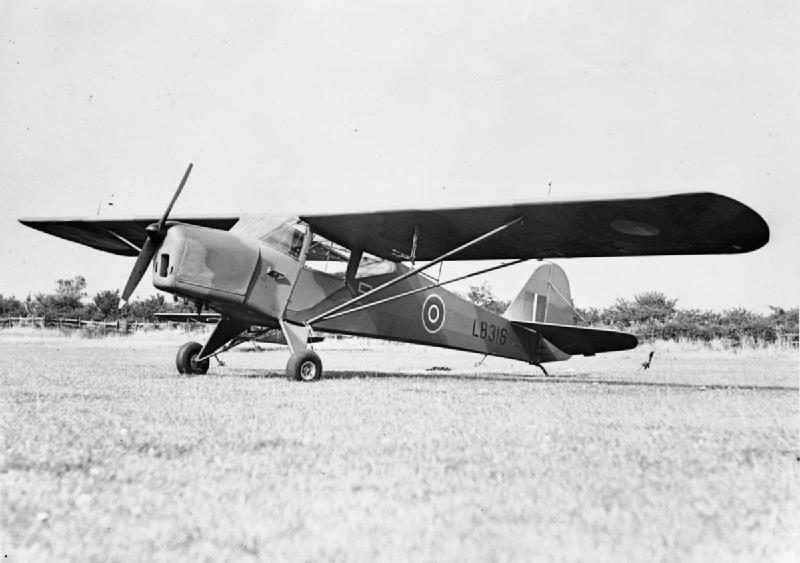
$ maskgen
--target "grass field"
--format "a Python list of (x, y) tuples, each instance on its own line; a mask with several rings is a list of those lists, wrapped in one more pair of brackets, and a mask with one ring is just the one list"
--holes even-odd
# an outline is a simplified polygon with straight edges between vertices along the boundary
[[(193, 560), (724, 561), (797, 560), (800, 543), (800, 465), (798, 461), (798, 352), (759, 349), (738, 353), (660, 343), (649, 372), (638, 369), (650, 348), (547, 365), (554, 377), (545, 378), (534, 367), (494, 358), (475, 368), (480, 356), (428, 348), (347, 340), (319, 344), (328, 379), (314, 384), (289, 383), (282, 377), (287, 351), (231, 352), (205, 377), (179, 378), (174, 368), (174, 350), (186, 337), (176, 334), (90, 340), (2, 331), (0, 335), (2, 362), (2, 534), (0, 542), (7, 561), (56, 560)], [(451, 371), (427, 371), (437, 365)]]

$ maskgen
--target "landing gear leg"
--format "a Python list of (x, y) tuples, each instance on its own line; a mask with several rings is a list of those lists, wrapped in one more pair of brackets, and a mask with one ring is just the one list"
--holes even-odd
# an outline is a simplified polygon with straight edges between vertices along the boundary
[(286, 367), (286, 375), (289, 380), (311, 382), (322, 378), (322, 363), (319, 357), (314, 351), (307, 348), (307, 344), (310, 333), (310, 326), (293, 325), (279, 319), (280, 324), (283, 334), (292, 353)]
[(307, 349), (293, 353), (288, 361), (286, 369), (286, 373), (289, 380), (310, 382), (319, 380), (322, 376), (322, 364), (318, 355), (312, 350)]

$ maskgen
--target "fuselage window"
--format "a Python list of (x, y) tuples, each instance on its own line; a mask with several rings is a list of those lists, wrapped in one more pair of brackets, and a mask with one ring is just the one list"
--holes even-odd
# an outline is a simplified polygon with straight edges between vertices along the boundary
[[(315, 233), (305, 262), (306, 267), (329, 274), (336, 277), (344, 278), (350, 255), (350, 250), (334, 243)], [(359, 264), (356, 277), (367, 277), (396, 271), (396, 264), (381, 259), (368, 253), (364, 253)]]
[(258, 238), (259, 241), (269, 246), (287, 254), (298, 259), (302, 250), (305, 233), (295, 229), (293, 225), (287, 224)]
[(255, 238), (261, 243), (276, 249), (297, 259), (301, 254), (305, 237), (306, 227), (295, 218), (263, 216), (242, 217), (233, 228), (232, 231)]

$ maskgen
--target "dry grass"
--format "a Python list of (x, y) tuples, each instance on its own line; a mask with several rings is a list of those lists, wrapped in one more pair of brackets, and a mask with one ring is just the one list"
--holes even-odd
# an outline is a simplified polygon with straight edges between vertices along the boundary
[[(206, 377), (180, 378), (174, 371), (174, 345), (186, 337), (160, 334), (170, 345), (145, 337), (94, 340), (0, 335), (3, 370), (2, 534), (0, 541), (10, 560), (420, 560), (582, 560), (619, 561), (795, 560), (798, 549), (797, 352), (734, 353), (657, 344), (652, 369), (640, 371), (648, 349), (548, 365), (556, 377), (544, 378), (531, 366), (494, 358), (475, 368), (476, 355), (413, 346), (326, 341), (319, 347), (330, 378), (317, 384), (288, 383), (282, 376), (286, 350), (231, 354)], [(451, 372), (427, 372), (431, 366), (447, 366)]]

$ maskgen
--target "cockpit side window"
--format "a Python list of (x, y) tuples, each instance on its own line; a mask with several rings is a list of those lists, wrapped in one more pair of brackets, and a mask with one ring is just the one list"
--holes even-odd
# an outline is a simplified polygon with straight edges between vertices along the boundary
[[(344, 278), (350, 254), (350, 250), (334, 243), (322, 237), (318, 234), (314, 234), (305, 263), (307, 267), (330, 274), (334, 276)], [(395, 272), (396, 264), (379, 258), (368, 253), (364, 253), (361, 260), (355, 278), (366, 277)]]
[(302, 250), (306, 232), (305, 225), (295, 218), (260, 216), (242, 217), (231, 230), (240, 234), (252, 237), (261, 243), (276, 249), (295, 258), (299, 259)]
[(295, 258), (299, 258), (302, 249), (305, 233), (297, 230), (290, 225), (265, 234), (257, 239), (267, 245), (283, 252)]

